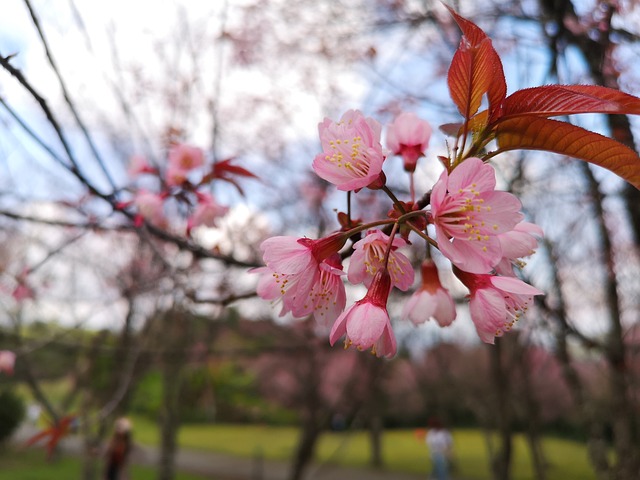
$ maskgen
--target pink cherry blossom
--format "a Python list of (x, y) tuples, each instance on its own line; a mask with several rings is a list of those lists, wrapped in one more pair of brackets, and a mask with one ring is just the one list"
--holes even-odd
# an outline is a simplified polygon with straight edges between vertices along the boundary
[(319, 280), (315, 282), (310, 292), (310, 300), (312, 307), (312, 311), (314, 318), (322, 324), (327, 327), (341, 314), (345, 307), (346, 303), (346, 296), (345, 287), (342, 278), (344, 273), (340, 256), (335, 254), (330, 257), (319, 264), (320, 274)]
[(31, 299), (35, 297), (35, 294), (33, 290), (28, 284), (21, 280), (20, 280), (12, 292), (12, 296), (17, 302), (21, 302), (27, 299)]
[(184, 144), (175, 144), (170, 149), (168, 155), (168, 165), (179, 169), (189, 171), (204, 165), (204, 156), (203, 151), (199, 148)]
[(14, 352), (7, 350), (0, 350), (0, 372), (4, 372), (8, 375), (13, 375), (16, 356)]
[(165, 171), (164, 179), (167, 186), (172, 187), (180, 187), (188, 180), (188, 176), (189, 172), (185, 170), (170, 166)]
[(158, 171), (150, 165), (146, 158), (140, 155), (133, 155), (130, 159), (129, 167), (127, 172), (132, 176), (137, 176), (144, 173), (154, 174)]
[(515, 196), (507, 192), (495, 191), (495, 170), (478, 158), (473, 157), (465, 160), (450, 173), (445, 170), (432, 189), (431, 200), (431, 213), (436, 232), (439, 250), (461, 270), (473, 273), (489, 273), (503, 257), (501, 245), (498, 236), (513, 229), (524, 216), (520, 213), (521, 203)]
[(533, 254), (538, 245), (538, 238), (543, 238), (543, 230), (537, 225), (527, 222), (521, 222), (515, 226), (513, 230), (498, 235), (502, 251), (503, 257), (501, 261), (495, 266), (496, 273), (503, 275), (514, 276), (514, 266), (521, 268), (525, 265), (521, 258), (527, 257)]
[(273, 237), (264, 241), (261, 246), (266, 267), (252, 270), (261, 275), (257, 290), (260, 297), (269, 300), (282, 300), (281, 315), (291, 312), (293, 316), (300, 318), (312, 314), (318, 319), (328, 322), (333, 321), (342, 311), (346, 303), (345, 287), (340, 277), (344, 274), (338, 253), (348, 237), (341, 233), (337, 233), (325, 238), (316, 240), (283, 236)]
[(432, 260), (424, 260), (421, 267), (422, 277), (422, 285), (410, 298), (405, 304), (402, 311), (402, 317), (410, 320), (416, 325), (423, 323), (433, 317), (438, 323), (442, 327), (450, 325), (456, 317), (456, 313), (455, 304), (449, 292), (443, 288), (440, 282), (436, 265)]
[(514, 324), (526, 311), (534, 296), (544, 294), (540, 290), (514, 277), (498, 276), (483, 274), (477, 275), (453, 269), (457, 276), (470, 289), (470, 313), (478, 334), (482, 341), (493, 344), (496, 337), (502, 336), (505, 332), (510, 330)]
[(336, 186), (340, 190), (348, 191), (361, 189), (372, 184), (379, 184), (382, 175), (382, 166), (385, 159), (380, 141), (381, 125), (376, 121), (370, 118), (365, 118), (359, 110), (348, 110), (337, 123), (327, 118), (318, 126), (323, 152), (315, 157), (312, 166), (317, 175)]
[(421, 119), (411, 112), (403, 112), (388, 126), (386, 140), (387, 146), (394, 154), (403, 156), (404, 165), (404, 169), (409, 172), (414, 172), (417, 164), (417, 160), (423, 155), (428, 146), (432, 131), (431, 127), (427, 121)]
[(183, 144), (176, 144), (171, 147), (168, 154), (168, 165), (165, 174), (165, 181), (168, 186), (181, 186), (188, 178), (190, 171), (203, 165), (204, 163), (204, 156), (203, 151), (199, 148)]
[(200, 226), (215, 227), (217, 219), (223, 216), (228, 212), (229, 207), (218, 204), (212, 196), (207, 194), (199, 193), (198, 196), (198, 202), (190, 218), (189, 216), (187, 230), (189, 231), (193, 228)]
[[(140, 190), (133, 201), (133, 203), (137, 208), (139, 219), (143, 219), (154, 225), (159, 226), (165, 225), (166, 221), (164, 213), (164, 198), (160, 195), (144, 190)], [(137, 220), (136, 223), (138, 224), (141, 222)]]
[[(376, 273), (385, 266), (385, 254), (388, 248), (389, 236), (379, 230), (369, 230), (364, 238), (354, 244), (354, 252), (351, 258), (348, 273), (348, 280), (353, 284), (363, 283), (369, 288)], [(404, 291), (408, 290), (414, 282), (414, 270), (408, 258), (396, 250), (401, 247), (406, 246), (408, 242), (396, 235), (393, 240), (386, 267), (391, 277), (392, 285)]]
[(330, 333), (330, 342), (333, 346), (336, 341), (346, 334), (345, 346), (355, 345), (360, 351), (370, 349), (378, 356), (393, 357), (396, 352), (396, 342), (386, 305), (391, 287), (391, 278), (386, 270), (380, 269), (376, 275), (365, 297), (358, 301), (339, 316), (335, 322)]
[[(343, 272), (339, 256), (337, 254), (318, 264), (318, 271), (310, 285), (299, 283), (299, 275), (276, 274), (269, 267), (260, 267), (250, 271), (260, 275), (256, 291), (260, 298), (278, 303), (282, 302), (281, 316), (290, 312), (297, 317), (302, 317), (311, 314), (322, 324), (328, 326), (343, 311), (346, 304), (346, 293), (342, 278)], [(293, 307), (296, 301), (296, 293), (301, 299), (304, 294), (301, 290), (305, 288), (307, 301), (302, 307)], [(289, 295), (289, 290), (294, 295)]]

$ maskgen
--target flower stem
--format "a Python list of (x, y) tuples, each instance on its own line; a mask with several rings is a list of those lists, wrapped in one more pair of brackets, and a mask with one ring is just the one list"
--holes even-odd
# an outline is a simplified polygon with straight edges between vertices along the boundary
[(381, 188), (391, 199), (396, 207), (397, 207), (402, 214), (407, 213), (402, 204), (397, 198), (393, 192), (385, 185)]
[(399, 222), (396, 222), (394, 225), (392, 230), (389, 236), (388, 244), (385, 252), (384, 261), (384, 268), (387, 269), (388, 267), (388, 262), (390, 253), (392, 249), (393, 243), (394, 238), (397, 231), (398, 230)]
[(410, 223), (407, 223), (408, 227), (417, 234), (430, 244), (437, 248), (438, 248), (438, 245), (436, 241), (430, 237), (424, 232), (416, 227)]

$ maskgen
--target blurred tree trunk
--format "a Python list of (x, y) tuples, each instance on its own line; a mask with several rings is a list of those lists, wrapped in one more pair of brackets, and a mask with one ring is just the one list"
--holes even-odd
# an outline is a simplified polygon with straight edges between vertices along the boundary
[(84, 453), (82, 459), (82, 480), (95, 480), (99, 479), (100, 447), (106, 432), (104, 420), (99, 419), (94, 410), (95, 398), (94, 391), (91, 387), (91, 378), (96, 369), (96, 364), (100, 357), (100, 347), (104, 344), (105, 336), (103, 332), (95, 337), (84, 359), (84, 364), (81, 368), (75, 388), (81, 390), (83, 394), (79, 409), (80, 431), (82, 439)]
[[(93, 425), (87, 421), (81, 421), (80, 428), (83, 441), (82, 472), (82, 480), (97, 480), (102, 479), (100, 467), (102, 463), (101, 446), (106, 434), (105, 423), (99, 421), (97, 425)], [(83, 414), (83, 420), (87, 420), (87, 416)]]
[(382, 468), (384, 464), (382, 449), (382, 439), (384, 431), (383, 411), (384, 409), (384, 390), (381, 384), (381, 375), (384, 365), (379, 359), (374, 356), (367, 356), (366, 359), (370, 388), (367, 390), (371, 393), (368, 398), (366, 407), (368, 411), (368, 426), (370, 442), (370, 465), (375, 468)]
[[(609, 368), (609, 380), (611, 400), (610, 413), (616, 462), (610, 466), (606, 460), (604, 452), (590, 450), (593, 463), (601, 478), (613, 478), (623, 480), (639, 478), (640, 470), (640, 440), (638, 433), (638, 415), (632, 407), (629, 395), (629, 381), (625, 350), (613, 246), (602, 203), (603, 199), (599, 184), (587, 164), (582, 164), (582, 170), (587, 183), (600, 240), (605, 276), (605, 290), (609, 321), (609, 332), (602, 350)], [(541, 5), (546, 14), (555, 21), (558, 28), (557, 33), (550, 37), (550, 47), (556, 60), (563, 54), (566, 45), (576, 46), (581, 52), (586, 61), (591, 75), (596, 83), (619, 90), (618, 72), (613, 53), (616, 45), (611, 41), (612, 19), (615, 9), (624, 7), (605, 1), (597, 2), (601, 17), (597, 31), (590, 28), (576, 29), (568, 26), (580, 22), (571, 0), (541, 0)], [(626, 203), (627, 211), (637, 244), (640, 238), (640, 193), (628, 184), (623, 191), (623, 197)], [(628, 117), (620, 115), (609, 115), (608, 122), (613, 138), (635, 149), (633, 136)], [(589, 432), (598, 434), (599, 429), (594, 424)]]
[(313, 459), (317, 442), (323, 429), (319, 425), (319, 419), (315, 416), (320, 412), (309, 412), (311, 415), (306, 418), (303, 422), (299, 440), (289, 476), (289, 480), (301, 480), (308, 465)]
[(531, 371), (538, 367), (530, 361), (531, 356), (527, 354), (527, 346), (519, 342), (515, 342), (517, 351), (513, 357), (517, 363), (518, 369), (522, 382), (522, 405), (524, 406), (526, 421), (526, 436), (530, 451), (536, 480), (545, 480), (547, 476), (546, 471), (547, 465), (541, 441), (540, 428), (541, 423), (540, 418), (540, 410), (532, 383), (531, 375)]
[(174, 310), (164, 313), (161, 317), (161, 333), (164, 343), (161, 365), (162, 373), (162, 402), (160, 424), (160, 450), (158, 480), (172, 480), (175, 476), (175, 457), (177, 450), (177, 439), (180, 423), (179, 397), (182, 372), (186, 358), (186, 350), (189, 338), (188, 330), (190, 323), (188, 318), (182, 313)]
[(495, 419), (498, 436), (498, 449), (494, 451), (491, 461), (493, 476), (495, 480), (509, 480), (512, 457), (512, 420), (510, 402), (509, 378), (508, 374), (503, 367), (503, 358), (505, 354), (503, 346), (503, 342), (501, 338), (496, 338), (494, 346), (489, 348), (490, 362), (490, 374), (496, 401)]
[(563, 378), (568, 387), (577, 410), (577, 419), (584, 428), (587, 435), (587, 448), (589, 457), (593, 467), (599, 478), (606, 478), (609, 469), (608, 448), (604, 436), (604, 418), (596, 410), (593, 401), (589, 398), (578, 373), (572, 363), (568, 342), (570, 336), (577, 337), (586, 348), (595, 348), (595, 344), (575, 331), (568, 323), (568, 314), (565, 301), (558, 269), (559, 264), (555, 246), (546, 239), (545, 243), (550, 259), (549, 264), (551, 275), (552, 289), (557, 295), (557, 306), (551, 306), (546, 299), (539, 303), (541, 307), (555, 325), (555, 354), (560, 363)]
[[(302, 358), (296, 358), (300, 362), (305, 362), (306, 381), (304, 383), (304, 389), (302, 393), (304, 403), (300, 435), (293, 460), (288, 480), (301, 480), (308, 465), (313, 459), (317, 442), (328, 421), (327, 416), (322, 407), (320, 387), (322, 381), (319, 377), (321, 370), (315, 349), (312, 345), (302, 353)], [(315, 345), (312, 339), (311, 344)]]
[[(378, 405), (376, 405), (376, 410), (370, 418), (369, 423), (369, 432), (371, 447), (370, 465), (375, 468), (384, 468), (384, 462), (382, 450), (382, 441), (384, 429), (384, 424), (381, 412)], [(378, 404), (379, 400), (374, 403)]]
[(600, 239), (605, 271), (605, 283), (606, 303), (609, 319), (609, 330), (604, 347), (604, 354), (609, 367), (609, 375), (611, 394), (611, 418), (613, 433), (613, 441), (617, 459), (615, 467), (614, 478), (627, 479), (631, 480), (637, 478), (640, 471), (640, 445), (635, 427), (637, 423), (637, 415), (631, 405), (629, 394), (629, 382), (624, 341), (624, 330), (622, 325), (614, 253), (610, 235), (606, 223), (605, 213), (603, 209), (603, 196), (598, 182), (587, 164), (581, 163), (582, 169), (587, 180), (596, 222)]

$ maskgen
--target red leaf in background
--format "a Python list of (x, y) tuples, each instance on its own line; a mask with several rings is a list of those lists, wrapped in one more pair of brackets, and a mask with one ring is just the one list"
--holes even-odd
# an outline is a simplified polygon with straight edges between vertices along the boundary
[(498, 121), (523, 115), (532, 115), (544, 117), (586, 113), (631, 114), (640, 114), (640, 99), (620, 91), (604, 87), (587, 85), (550, 85), (519, 90), (506, 98), (504, 104), (503, 115)]
[(448, 74), (448, 85), (452, 99), (466, 120), (470, 119), (479, 109), (483, 95), (488, 94), (490, 120), (499, 117), (501, 113), (502, 103), (506, 96), (506, 83), (501, 60), (492, 45), (490, 38), (475, 24), (457, 14), (454, 10), (446, 6), (462, 31), (463, 35), (458, 49), (454, 55)]
[(640, 159), (635, 151), (616, 141), (601, 135), (567, 123), (534, 116), (523, 116), (502, 121), (498, 125), (496, 131), (496, 138), (499, 147), (498, 152), (517, 149), (543, 150), (566, 155), (589, 162), (607, 169), (618, 175), (636, 187), (640, 189)]
[(237, 188), (240, 193), (244, 195), (243, 190), (234, 178), (234, 176), (252, 178), (258, 178), (255, 174), (244, 168), (231, 163), (234, 159), (233, 157), (215, 163), (211, 171), (201, 182), (203, 184), (207, 183), (214, 179), (217, 179), (229, 182)]
[(49, 428), (41, 431), (27, 440), (24, 446), (31, 446), (43, 439), (48, 438), (47, 445), (47, 453), (49, 460), (54, 452), (57, 445), (61, 439), (69, 433), (71, 424), (75, 418), (72, 414), (61, 418), (58, 422)]
[(213, 168), (214, 178), (223, 178), (229, 174), (253, 178), (259, 178), (251, 172), (244, 168), (238, 166), (231, 163), (235, 158), (230, 158), (215, 163)]

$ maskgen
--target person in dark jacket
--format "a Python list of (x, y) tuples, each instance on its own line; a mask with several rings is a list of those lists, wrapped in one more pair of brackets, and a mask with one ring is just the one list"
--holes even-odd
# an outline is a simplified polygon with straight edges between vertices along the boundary
[(106, 453), (105, 480), (125, 480), (125, 471), (132, 444), (131, 431), (131, 422), (126, 418), (121, 418), (116, 421), (113, 435), (108, 444)]

